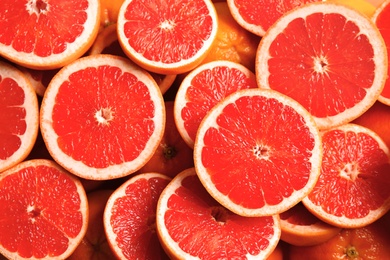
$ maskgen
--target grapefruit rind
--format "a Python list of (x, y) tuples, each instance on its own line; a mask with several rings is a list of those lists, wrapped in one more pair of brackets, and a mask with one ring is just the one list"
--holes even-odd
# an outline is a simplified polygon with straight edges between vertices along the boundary
[[(203, 185), (212, 197), (225, 207), (238, 215), (251, 217), (262, 216), (268, 216), (280, 213), (289, 209), (302, 200), (314, 187), (319, 176), (322, 157), (322, 145), (319, 130), (310, 114), (298, 103), (294, 100), (273, 90), (257, 89), (250, 89), (240, 90), (228, 96), (221, 101), (210, 110), (201, 123), (197, 133), (194, 148), (194, 162), (196, 171), (199, 178)], [(226, 106), (233, 104), (242, 97), (249, 98), (258, 97), (262, 97), (279, 103), (286, 107), (291, 107), (300, 117), (304, 125), (310, 134), (313, 146), (310, 152), (311, 156), (307, 159), (306, 163), (310, 164), (309, 172), (300, 174), (307, 174), (307, 180), (305, 185), (298, 190), (293, 190), (290, 195), (284, 197), (280, 203), (272, 205), (268, 204), (264, 201), (264, 205), (257, 208), (248, 208), (235, 201), (227, 195), (223, 193), (216, 187), (209, 171), (203, 164), (203, 150), (205, 146), (204, 139), (206, 132), (211, 128), (217, 129), (220, 127), (216, 121), (219, 115), (221, 115)], [(245, 180), (236, 180), (237, 183), (247, 183), (247, 185), (242, 185), (242, 190), (251, 187), (252, 195), (263, 194), (264, 190), (256, 190), (251, 183), (250, 177), (247, 176)], [(257, 140), (263, 137), (254, 135), (250, 137), (252, 143), (246, 144), (248, 149), (255, 155), (253, 149), (257, 144)], [(237, 171), (237, 165), (224, 166), (226, 170), (230, 170)], [(247, 119), (253, 118), (253, 115), (240, 114)], [(270, 115), (263, 115), (264, 118), (273, 114), (273, 109), (269, 108)], [(242, 167), (246, 169), (246, 162), (241, 162)], [(272, 185), (272, 183), (261, 183), (265, 186)], [(263, 130), (266, 131), (273, 131), (273, 129)], [(224, 176), (229, 174), (224, 172)], [(238, 150), (243, 149), (239, 146)], [(289, 148), (296, 149), (294, 146)], [(289, 169), (283, 169), (288, 172)], [(250, 175), (250, 171), (246, 171)], [(273, 159), (266, 159), (271, 161)]]
[[(384, 0), (378, 7), (375, 11), (372, 17), (372, 21), (376, 24), (377, 24), (378, 17), (384, 13), (386, 14), (385, 11), (388, 13), (390, 9), (390, 0)], [(388, 93), (386, 95), (382, 93), (378, 98), (378, 101), (388, 106), (390, 106), (390, 97), (388, 94), (390, 91), (385, 91)], [(386, 81), (385, 86), (386, 90), (390, 87), (390, 79), (387, 78)], [(389, 24), (387, 24), (387, 28), (383, 28), (383, 33), (387, 33), (388, 35)], [(386, 45), (390, 44), (389, 39), (390, 41), (390, 36), (386, 35), (385, 42), (389, 43)], [(389, 54), (390, 47), (389, 46), (387, 46), (387, 51), (388, 59), (389, 59), (390, 52)], [(380, 31), (382, 35), (382, 28), (378, 27)], [(390, 72), (390, 68), (388, 68), (389, 73)]]
[[(158, 202), (156, 214), (156, 219), (157, 233), (163, 247), (168, 256), (172, 259), (199, 259), (199, 256), (195, 256), (183, 250), (179, 243), (181, 241), (176, 241), (171, 237), (170, 232), (175, 232), (175, 230), (167, 230), (165, 222), (165, 214), (169, 209), (168, 203), (172, 195), (173, 196), (180, 196), (176, 194), (176, 190), (182, 186), (183, 180), (190, 176), (197, 176), (195, 168), (190, 168), (181, 172), (172, 179), (172, 180), (166, 187), (161, 194)], [(270, 217), (273, 219), (274, 227), (268, 227), (273, 229), (273, 235), (270, 237), (263, 237), (268, 240), (268, 244), (265, 249), (263, 246), (262, 249), (258, 255), (252, 255), (249, 251), (246, 255), (246, 259), (266, 259), (274, 250), (278, 244), (281, 232), (280, 225), (280, 220), (278, 215), (274, 215)], [(199, 237), (199, 241), (192, 241), (196, 244), (203, 243), (204, 245), (203, 250), (213, 249), (211, 247), (217, 247), (221, 248), (221, 245), (216, 245), (211, 242), (203, 241), (204, 239), (208, 240), (207, 234), (200, 234), (205, 236), (203, 237)], [(214, 243), (221, 243), (218, 240)], [(183, 225), (188, 224), (189, 223), (183, 223)], [(228, 250), (229, 246), (224, 250)], [(212, 254), (213, 252), (206, 252)], [(236, 244), (236, 241), (232, 242)], [(245, 244), (245, 241), (241, 242)]]
[[(197, 76), (201, 73), (207, 71), (211, 71), (216, 68), (223, 68), (225, 67), (231, 70), (236, 70), (245, 75), (248, 79), (252, 79), (255, 84), (255, 75), (249, 69), (242, 65), (238, 63), (232, 61), (222, 60), (216, 60), (205, 63), (199, 66), (187, 74), (181, 83), (178, 89), (175, 97), (174, 108), (174, 117), (177, 128), (180, 134), (189, 147), (194, 148), (195, 136), (190, 136), (185, 125), (186, 123), (181, 114), (183, 109), (186, 108), (188, 103), (193, 101), (191, 97), (187, 93), (189, 88), (193, 87), (192, 81), (196, 80)], [(228, 80), (232, 80), (227, 77), (219, 79), (210, 77), (210, 78), (205, 79), (206, 83), (208, 80), (210, 84), (209, 88), (211, 93), (204, 93), (205, 99), (215, 99), (218, 94), (222, 100), (226, 93), (221, 93), (228, 90), (224, 89), (219, 89), (218, 86), (215, 86), (215, 91), (213, 83), (215, 79), (216, 82), (222, 82)], [(196, 111), (190, 120), (200, 119), (202, 118), (196, 118), (198, 113), (201, 111)], [(203, 97), (197, 96), (196, 98), (200, 99)], [(224, 85), (228, 86), (228, 82)], [(223, 82), (221, 87), (224, 87)], [(201, 105), (206, 106), (206, 103)], [(202, 101), (197, 100), (198, 103)], [(218, 100), (214, 101), (218, 103)]]
[[(60, 68), (82, 56), (92, 45), (98, 33), (100, 24), (100, 1), (96, 0), (88, 0), (88, 7), (85, 11), (85, 15), (87, 19), (83, 25), (84, 29), (80, 36), (77, 37), (74, 42), (68, 43), (65, 51), (57, 54), (52, 54), (46, 57), (42, 57), (31, 53), (17, 51), (12, 47), (0, 42), (0, 55), (13, 62), (22, 66), (33, 69), (44, 70), (55, 69)], [(48, 5), (47, 9), (48, 14), (41, 14), (44, 15), (50, 15), (50, 3), (43, 2)], [(72, 5), (73, 1), (66, 1), (60, 4)], [(47, 30), (56, 31), (55, 28), (49, 28), (53, 24), (48, 24)], [(29, 15), (28, 10), (24, 10), (25, 14), (23, 15)], [(29, 1), (31, 5), (35, 4), (35, 1)], [(20, 14), (20, 9), (16, 11)], [(76, 19), (73, 17), (68, 17), (71, 19)], [(58, 8), (60, 9), (64, 8), (63, 6)], [(46, 41), (45, 44), (49, 44)], [(31, 40), (29, 39), (25, 41)]]
[[(26, 130), (24, 134), (19, 136), (21, 142), (19, 148), (9, 157), (4, 160), (0, 160), (0, 172), (4, 171), (14, 166), (18, 163), (22, 161), (28, 156), (32, 149), (34, 145), (37, 138), (39, 126), (39, 118), (38, 101), (36, 93), (32, 86), (24, 74), (15, 67), (7, 63), (0, 61), (0, 80), (4, 80), (5, 78), (9, 78), (15, 81), (20, 88), (22, 88), (25, 96), (23, 107), (26, 114), (25, 113)], [(5, 123), (12, 124), (12, 122), (2, 122)]]
[(266, 29), (262, 27), (264, 26), (253, 24), (245, 20), (240, 13), (240, 12), (234, 0), (227, 0), (227, 3), (230, 11), (232, 15), (238, 24), (250, 32), (261, 37), (265, 34), (266, 30)]
[(311, 246), (320, 244), (325, 242), (337, 235), (342, 229), (338, 227), (328, 224), (322, 221), (308, 226), (304, 226), (290, 223), (287, 221), (281, 219), (281, 227), (282, 231), (281, 236), (281, 240), (289, 244), (296, 246)]
[[(4, 179), (13, 174), (17, 174), (27, 168), (32, 167), (45, 167), (52, 168), (69, 178), (73, 181), (77, 189), (78, 197), (80, 200), (80, 205), (79, 210), (82, 216), (82, 222), (83, 224), (76, 236), (72, 237), (66, 235), (64, 231), (60, 227), (64, 223), (58, 223), (58, 229), (65, 236), (69, 239), (69, 243), (67, 248), (65, 252), (60, 255), (55, 255), (55, 252), (45, 252), (48, 254), (42, 258), (37, 257), (25, 258), (19, 255), (18, 251), (12, 252), (5, 248), (0, 243), (0, 258), (1, 254), (10, 259), (54, 259), (52, 260), (61, 259), (65, 259), (72, 254), (77, 247), (81, 242), (87, 231), (88, 224), (89, 210), (88, 202), (86, 193), (79, 179), (74, 176), (65, 170), (52, 160), (42, 159), (34, 159), (30, 160), (24, 161), (15, 166), (0, 174), (0, 183)], [(41, 243), (48, 244), (52, 244), (54, 241), (46, 241), (42, 238), (35, 238), (29, 238), (33, 240), (38, 239), (42, 239)], [(22, 200), (24, 196), (20, 196), (20, 198), (14, 198), (13, 204), (19, 199)], [(24, 223), (19, 223), (21, 219), (14, 221), (18, 222), (15, 224), (22, 224)], [(55, 223), (49, 220), (54, 227), (57, 224)], [(42, 214), (45, 219), (44, 212), (40, 214)], [(66, 201), (61, 202), (66, 204)], [(53, 189), (56, 187), (50, 187)], [(34, 194), (28, 194), (32, 196)], [(26, 203), (24, 201), (20, 203)]]
[[(388, 198), (383, 198), (383, 204), (374, 209), (370, 209), (368, 213), (364, 217), (350, 218), (345, 216), (345, 211), (337, 213), (341, 215), (338, 216), (328, 211), (335, 209), (328, 205), (320, 205), (312, 200), (309, 192), (309, 195), (302, 199), (302, 202), (309, 211), (318, 218), (331, 225), (342, 228), (358, 228), (366, 226), (374, 222), (379, 219), (390, 210), (390, 194)], [(355, 124), (349, 123), (322, 132), (322, 137), (328, 131), (341, 130), (345, 132), (353, 132), (357, 134), (364, 134), (369, 136), (375, 140), (378, 145), (378, 149), (382, 150), (388, 159), (386, 164), (390, 166), (390, 154), (389, 149), (382, 139), (373, 131), (365, 127)], [(360, 182), (365, 182), (364, 180), (369, 178), (366, 172), (362, 172), (362, 169), (372, 167), (369, 163), (367, 158), (361, 158), (364, 165), (357, 165), (357, 177), (353, 182), (359, 183)], [(333, 180), (328, 180), (325, 182), (329, 185), (334, 182), (334, 186), (341, 181), (337, 179), (344, 178), (342, 172), (343, 169), (341, 165), (334, 170), (340, 172), (338, 178)], [(349, 196), (353, 197), (354, 203), (358, 203), (356, 195), (353, 191), (349, 192), (346, 190), (338, 190), (338, 194), (345, 194), (347, 200)], [(345, 201), (347, 207), (344, 207), (343, 204), (336, 205), (339, 212), (343, 209), (348, 210), (352, 207), (360, 208), (360, 205), (352, 205), (349, 201)], [(330, 189), (324, 189), (320, 187), (321, 190), (329, 193), (322, 196), (337, 196), (331, 193)], [(374, 190), (366, 192), (372, 194), (377, 193), (374, 187), (370, 187)], [(343, 187), (347, 188), (351, 186), (353, 187), (353, 183), (349, 183)], [(314, 187), (313, 192), (320, 193), (316, 187)], [(375, 171), (371, 170), (375, 174), (379, 174), (380, 169)], [(355, 153), (359, 155), (359, 151), (350, 151), (351, 153)], [(368, 185), (364, 185), (363, 188), (367, 189)], [(363, 174), (360, 181), (359, 174)], [(356, 156), (351, 156), (356, 160)], [(332, 187), (332, 189), (336, 189), (338, 187)], [(319, 177), (321, 178), (322, 171)], [(360, 187), (354, 187), (355, 189)]]
[[(72, 173), (82, 178), (97, 180), (102, 180), (113, 179), (126, 176), (137, 171), (152, 157), (159, 143), (162, 138), (165, 125), (165, 107), (162, 95), (158, 86), (149, 73), (135, 65), (125, 58), (107, 54), (88, 56), (81, 58), (62, 68), (53, 78), (46, 91), (42, 102), (40, 114), (41, 119), (40, 124), (43, 138), (47, 148), (53, 159), (63, 167)], [(153, 120), (155, 128), (152, 134), (148, 140), (143, 151), (134, 160), (125, 162), (121, 164), (112, 164), (105, 168), (97, 168), (91, 167), (80, 161), (74, 159), (60, 148), (57, 143), (58, 136), (53, 127), (53, 110), (56, 104), (56, 96), (62, 83), (68, 79), (69, 75), (82, 69), (90, 67), (107, 66), (119, 67), (123, 72), (127, 72), (136, 75), (138, 81), (143, 82), (148, 88), (151, 99), (155, 107)]]
[[(120, 9), (117, 24), (117, 28), (118, 40), (123, 50), (128, 57), (140, 66), (149, 71), (161, 74), (179, 74), (187, 72), (199, 65), (208, 53), (217, 35), (218, 23), (217, 14), (212, 2), (207, 0), (195, 0), (203, 3), (208, 10), (208, 16), (212, 19), (212, 23), (208, 38), (203, 40), (203, 46), (194, 53), (191, 53), (192, 57), (185, 59), (181, 59), (180, 61), (166, 62), (154, 60), (147, 58), (130, 44), (125, 31), (126, 24), (128, 21), (125, 14), (129, 11), (129, 4), (137, 0), (125, 0)], [(163, 14), (165, 8), (159, 6), (155, 6), (155, 12), (159, 14), (162, 18), (160, 19), (168, 19), (165, 21), (160, 21), (160, 24), (152, 25), (161, 28), (158, 30), (165, 31), (174, 30), (177, 21), (179, 23), (188, 22), (185, 18), (180, 17), (180, 20), (176, 21), (174, 15), (166, 15), (170, 17), (166, 18)], [(163, 47), (170, 46), (168, 51), (172, 52), (173, 44), (168, 41), (167, 43), (162, 43)], [(182, 13), (176, 15), (179, 17), (184, 15), (187, 11), (190, 16), (195, 14), (191, 11), (181, 10)], [(185, 48), (176, 50), (176, 55), (181, 55), (180, 52), (184, 52), (188, 51)], [(138, 30), (146, 30), (155, 31), (157, 28), (149, 28), (141, 28)], [(194, 45), (194, 40), (192, 37), (186, 44), (190, 45)], [(150, 46), (155, 45), (157, 46), (161, 44), (150, 42)], [(147, 40), (139, 38), (141, 39), (136, 40), (142, 42)], [(156, 49), (156, 52), (163, 52), (163, 50)], [(193, 17), (188, 17), (188, 20), (193, 20)], [(156, 39), (161, 38), (158, 36), (154, 36)], [(137, 14), (142, 11), (136, 10)], [(171, 5), (168, 9), (173, 9)], [(178, 36), (172, 36), (173, 39)], [(183, 30), (180, 34), (184, 34)], [(149, 33), (147, 37), (151, 37)], [(165, 38), (169, 39), (169, 35)], [(162, 42), (164, 37), (161, 37)], [(172, 27), (174, 29), (168, 29)], [(191, 35), (194, 37), (197, 35)]]
[[(366, 90), (366, 94), (364, 98), (352, 107), (348, 108), (336, 115), (325, 117), (318, 117), (311, 111), (307, 108), (314, 118), (319, 128), (323, 130), (350, 122), (362, 114), (372, 106), (378, 98), (384, 87), (387, 76), (387, 70), (388, 62), (386, 46), (384, 41), (374, 23), (368, 17), (349, 7), (339, 4), (327, 2), (316, 2), (296, 8), (282, 16), (276, 23), (271, 26), (262, 39), (257, 50), (256, 65), (256, 75), (259, 87), (267, 89), (273, 88), (271, 87), (268, 80), (270, 75), (268, 62), (272, 58), (269, 52), (270, 47), (274, 41), (294, 19), (305, 18), (310, 15), (316, 13), (328, 14), (333, 13), (340, 14), (350, 21), (354, 22), (360, 28), (360, 34), (366, 35), (373, 48), (374, 56), (372, 59), (375, 64), (374, 79), (370, 88)], [(354, 67), (349, 67), (348, 70), (353, 71)], [(324, 109), (328, 105), (324, 103)], [(363, 78), (367, 75), (361, 75)]]
[[(171, 181), (171, 178), (163, 174), (155, 172), (148, 172), (136, 175), (132, 177), (125, 182), (114, 191), (108, 199), (104, 211), (103, 218), (104, 228), (108, 243), (110, 247), (119, 259), (127, 259), (117, 241), (118, 235), (116, 232), (118, 230), (114, 230), (111, 224), (119, 221), (123, 221), (124, 216), (113, 216), (113, 210), (121, 200), (127, 197), (130, 197), (130, 195), (126, 193), (128, 186), (135, 184), (137, 181), (142, 180), (160, 179), (162, 180)], [(132, 193), (140, 193), (134, 196), (143, 196), (145, 195), (135, 188)], [(127, 239), (121, 236), (120, 240), (125, 240)], [(145, 220), (145, 226), (149, 224)], [(143, 227), (132, 227), (135, 228), (145, 228)], [(131, 212), (135, 214), (136, 217), (137, 212)], [(142, 200), (142, 197), (136, 198)], [(155, 232), (154, 230), (150, 230), (150, 232)], [(143, 189), (142, 192), (146, 192)]]
[(331, 225), (319, 219), (310, 213), (301, 202), (289, 210), (280, 214), (281, 234), (281, 240), (289, 244), (296, 246), (310, 246), (317, 245), (323, 243), (327, 241), (336, 235), (341, 231), (341, 228)]

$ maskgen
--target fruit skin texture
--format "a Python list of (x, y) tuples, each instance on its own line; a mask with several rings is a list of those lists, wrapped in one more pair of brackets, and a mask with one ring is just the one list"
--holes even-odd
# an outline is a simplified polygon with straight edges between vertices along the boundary
[(100, 12), (100, 23), (101, 28), (103, 28), (110, 25), (111, 24), (115, 24), (117, 21), (117, 19), (121, 5), (123, 4), (124, 0), (100, 0), (100, 7), (101, 5)]
[(390, 149), (390, 107), (378, 101), (372, 106), (366, 112), (352, 122), (353, 123), (366, 127), (372, 130), (378, 134)]
[(316, 217), (307, 210), (302, 203), (299, 203), (292, 208), (280, 214), (282, 234), (281, 232), (281, 240), (289, 244), (300, 246), (311, 246), (320, 244), (327, 241), (339, 233), (342, 229), (337, 227), (326, 223)]
[(375, 222), (363, 228), (344, 229), (337, 235), (328, 241), (319, 245), (303, 247), (295, 246), (291, 246), (288, 248), (289, 256), (289, 260), (299, 260), (303, 259), (302, 256), (306, 259), (315, 260), (321, 260), (325, 259), (330, 260), (334, 259), (357, 260), (370, 260), (389, 259), (390, 253), (390, 238), (389, 231), (383, 228), (379, 223)]
[(88, 227), (85, 235), (80, 244), (72, 254), (67, 260), (96, 260), (115, 259), (115, 256), (108, 244), (105, 234), (103, 222), (103, 214), (106, 202), (114, 190), (103, 189), (99, 189), (101, 190), (94, 191), (87, 194), (87, 197), (89, 205), (89, 214)]
[(193, 167), (193, 151), (187, 144), (183, 139), (179, 133), (176, 127), (173, 116), (173, 101), (165, 101), (166, 121), (164, 134), (161, 141), (154, 154), (142, 168), (137, 172), (140, 173), (155, 172), (160, 173), (166, 175), (171, 178), (175, 177), (178, 173), (188, 168)]
[(327, 0), (325, 1), (332, 2), (342, 4), (353, 8), (362, 13), (370, 17), (373, 15), (376, 9), (376, 7), (371, 3), (367, 0)]
[(214, 4), (218, 17), (218, 29), (216, 38), (213, 43), (209, 52), (203, 60), (201, 64), (216, 60), (227, 60), (239, 63), (254, 72), (255, 70), (255, 59), (257, 47), (260, 41), (260, 37), (247, 31), (236, 22), (230, 12), (227, 4), (224, 0), (223, 2), (215, 3)]

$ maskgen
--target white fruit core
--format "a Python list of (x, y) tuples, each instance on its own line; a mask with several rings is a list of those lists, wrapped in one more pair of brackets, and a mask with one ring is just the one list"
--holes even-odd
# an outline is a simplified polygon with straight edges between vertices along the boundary
[(268, 160), (270, 156), (269, 148), (267, 146), (261, 145), (256, 145), (253, 149), (253, 154), (257, 157), (255, 158), (261, 159)]
[(326, 58), (327, 57), (316, 57), (314, 60), (314, 71), (318, 73), (326, 73), (328, 70), (328, 62)]
[(171, 30), (175, 27), (176, 23), (175, 25), (174, 21), (168, 20), (163, 21), (160, 25), (160, 28), (163, 30), (167, 31)]
[(356, 164), (352, 163), (347, 163), (344, 167), (340, 172), (340, 176), (348, 180), (355, 181), (358, 176), (359, 172), (358, 170), (358, 166)]
[(46, 14), (49, 10), (50, 7), (46, 0), (29, 0), (26, 5), (26, 9), (29, 13), (31, 16), (31, 14), (35, 14), (39, 16), (41, 14)]
[(32, 223), (35, 223), (36, 221), (36, 219), (39, 215), (40, 217), (40, 210), (34, 205), (29, 205), (27, 208), (27, 213)]
[(114, 113), (111, 108), (102, 108), (95, 113), (95, 118), (100, 126), (102, 124), (105, 125), (109, 125), (110, 121), (113, 120), (114, 116)]

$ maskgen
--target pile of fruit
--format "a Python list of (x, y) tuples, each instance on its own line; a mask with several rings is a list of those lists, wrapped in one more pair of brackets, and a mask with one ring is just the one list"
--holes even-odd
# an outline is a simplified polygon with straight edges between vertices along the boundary
[(390, 0), (299, 0), (278, 1), (210, 0), (149, 1), (139, 0), (5, 0), (0, 5), (0, 259), (303, 259), (384, 259), (390, 255), (390, 84), (389, 76), (390, 16)]

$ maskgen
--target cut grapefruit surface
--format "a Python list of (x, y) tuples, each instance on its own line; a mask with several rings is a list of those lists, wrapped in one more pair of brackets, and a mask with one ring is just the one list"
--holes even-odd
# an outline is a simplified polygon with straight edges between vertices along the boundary
[(365, 226), (377, 220), (390, 209), (390, 164), (389, 149), (378, 135), (366, 128), (355, 124), (345, 124), (345, 125), (322, 132), (323, 148), (323, 159), (319, 178), (313, 190), (302, 201), (307, 208), (315, 215), (324, 221), (333, 225), (345, 228), (353, 228)]
[(237, 23), (249, 31), (259, 36), (263, 36), (268, 29), (284, 14), (289, 11), (299, 6), (309, 3), (319, 1), (317, 0), (278, 0), (274, 1), (264, 0), (227, 0), (230, 11)]
[(165, 124), (165, 110), (163, 98), (157, 84), (148, 73), (124, 58), (115, 56), (102, 54), (81, 58), (60, 70), (50, 83), (42, 100), (41, 115), (41, 129), (43, 138), (50, 153), (57, 162), (74, 174), (87, 179), (111, 179), (125, 176), (136, 171), (144, 165), (153, 154), (162, 137)]
[[(390, 51), (390, 0), (385, 0), (376, 10), (376, 11), (373, 16), (373, 20), (376, 25), (378, 28), (386, 44), (387, 50), (387, 55), (389, 55)], [(381, 102), (389, 106), (390, 106), (390, 80), (387, 78), (385, 86), (381, 94), (378, 99)], [(387, 71), (390, 76), (390, 66), (388, 66), (388, 70)]]
[[(117, 24), (115, 23), (107, 26), (102, 29), (99, 33), (94, 43), (89, 50), (88, 55), (102, 54), (110, 54), (120, 56), (127, 57), (123, 51), (118, 41), (117, 32)], [(172, 74), (166, 75), (155, 73), (148, 71), (155, 80), (159, 86), (163, 95), (167, 91), (176, 79), (176, 75)]]
[(32, 149), (38, 134), (39, 120), (38, 102), (36, 94), (30, 83), (23, 73), (15, 67), (5, 62), (0, 62), (0, 145), (0, 172), (12, 167), (26, 158)]
[(225, 97), (240, 89), (257, 88), (255, 76), (249, 69), (238, 63), (225, 60), (212, 61), (199, 66), (188, 74), (181, 83), (175, 98), (174, 111), (175, 121), (180, 134), (189, 146), (193, 148), (197, 131), (200, 123), (208, 111), (216, 104)]
[(80, 182), (53, 161), (49, 160), (30, 160), (21, 163), (14, 167), (2, 173), (0, 179), (0, 253), (11, 259), (64, 259), (72, 253), (81, 241), (86, 231), (88, 223), (88, 205), (85, 192)]
[(341, 230), (341, 228), (331, 225), (321, 220), (314, 215), (300, 202), (296, 205), (288, 210), (284, 212), (280, 213), (280, 220), (282, 233), (281, 234), (281, 240), (282, 240), (291, 245), (298, 246), (311, 246), (320, 244), (325, 242), (337, 235)]
[(290, 98), (275, 91), (256, 88), (236, 91), (214, 106), (201, 122), (195, 142), (194, 151), (194, 162), (197, 173), (201, 181), (211, 195), (224, 206), (237, 214), (245, 216), (260, 216), (278, 214), (290, 208), (297, 203), (311, 191), (317, 181), (320, 171), (322, 148), (319, 131), (310, 114), (298, 103)]
[(387, 53), (385, 44), (378, 30), (368, 17), (344, 5), (327, 2), (313, 3), (299, 7), (289, 12), (279, 19), (267, 32), (261, 40), (257, 54), (256, 71), (259, 87), (273, 89), (291, 97), (299, 102), (313, 115), (318, 126), (322, 129), (326, 129), (349, 122), (365, 112), (378, 98), (383, 88), (387, 75)]
[(118, 27), (118, 39), (125, 53), (135, 62), (148, 70), (162, 74), (177, 74), (186, 72), (197, 66), (202, 60), (208, 52), (216, 36), (218, 23), (215, 9), (211, 1), (207, 0), (179, 1), (161, 1), (151, 0), (147, 1), (139, 0), (126, 0), (122, 5), (119, 13), (117, 25)]
[(119, 259), (168, 259), (163, 250), (156, 234), (156, 213), (157, 203), (160, 195), (163, 190), (172, 179), (160, 173), (142, 173), (131, 178), (114, 191), (107, 202), (104, 214), (104, 226), (108, 241), (111, 247)]
[(157, 229), (160, 240), (172, 259), (266, 259), (277, 246), (280, 236), (279, 216), (272, 216), (248, 218), (237, 215), (223, 207), (209, 195), (199, 180), (194, 168), (189, 168), (176, 176), (167, 186), (161, 194), (157, 207)]
[(0, 55), (1, 55), (14, 62), (27, 67), (39, 69), (49, 69), (61, 67), (84, 54), (92, 44), (98, 32), (99, 26), (99, 15), (100, 9), (99, 0), (70, 0), (66, 1), (56, 0), (34, 0), (30, 1), (0, 1)]

